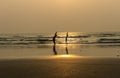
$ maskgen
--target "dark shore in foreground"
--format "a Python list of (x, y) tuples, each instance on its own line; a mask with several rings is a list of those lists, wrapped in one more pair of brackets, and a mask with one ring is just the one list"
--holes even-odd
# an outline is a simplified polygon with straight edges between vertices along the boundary
[(120, 78), (120, 59), (118, 58), (84, 58), (74, 59), (65, 58), (61, 59), (26, 59), (8, 60), (0, 60), (0, 78)]

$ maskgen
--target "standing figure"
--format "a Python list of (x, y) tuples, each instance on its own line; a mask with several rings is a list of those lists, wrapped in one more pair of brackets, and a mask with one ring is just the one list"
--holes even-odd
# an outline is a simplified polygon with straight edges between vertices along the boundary
[(66, 34), (65, 43), (68, 44), (68, 31)]
[(65, 40), (66, 46), (66, 54), (68, 54), (68, 47), (67, 49), (68, 45), (68, 33), (67, 31)]
[(53, 42), (55, 46), (56, 45), (56, 41), (57, 33), (56, 31), (55, 34), (53, 38)]
[(55, 34), (53, 38), (54, 47), (53, 45), (54, 56), (55, 55), (57, 55), (56, 46), (56, 42), (57, 32), (55, 32)]

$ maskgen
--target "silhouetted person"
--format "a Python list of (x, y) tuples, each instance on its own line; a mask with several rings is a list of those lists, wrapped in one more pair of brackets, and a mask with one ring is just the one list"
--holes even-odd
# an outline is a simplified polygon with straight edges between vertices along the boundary
[(53, 43), (54, 43), (53, 47), (53, 51), (55, 55), (57, 55), (56, 46), (56, 42), (57, 32), (55, 32), (55, 34), (53, 38)]
[(68, 31), (66, 34), (65, 43), (68, 44)]
[(55, 34), (53, 38), (53, 42), (55, 46), (56, 42), (57, 32), (55, 32)]
[(66, 54), (68, 54), (68, 33), (67, 31), (65, 40), (66, 46), (65, 51), (66, 49)]

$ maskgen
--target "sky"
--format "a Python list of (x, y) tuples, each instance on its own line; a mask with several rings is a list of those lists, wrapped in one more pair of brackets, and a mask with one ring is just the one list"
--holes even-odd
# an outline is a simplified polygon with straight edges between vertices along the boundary
[(62, 31), (77, 32), (116, 32), (120, 31), (120, 0), (0, 0), (0, 33), (31, 33), (50, 32)]

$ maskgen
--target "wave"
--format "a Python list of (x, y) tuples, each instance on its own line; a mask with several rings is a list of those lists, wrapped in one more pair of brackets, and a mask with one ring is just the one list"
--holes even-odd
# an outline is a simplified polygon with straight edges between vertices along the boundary
[[(69, 35), (67, 40), (68, 44), (99, 44), (112, 43), (117, 44), (115, 43), (119, 44), (120, 42), (120, 32), (116, 32), (102, 33), (86, 33), (82, 34), (84, 33), (81, 34), (80, 32), (75, 32), (78, 34), (67, 34)], [(0, 45), (12, 45), (17, 44), (17, 45), (21, 44), (25, 45), (32, 44), (53, 44), (52, 38), (53, 40), (54, 33), (49, 33), (51, 34), (47, 33), (48, 34), (42, 33), (44, 34), (0, 34)], [(65, 32), (62, 33), (62, 31), (56, 38), (56, 43), (59, 44), (65, 44), (65, 40), (66, 36), (65, 37)]]

